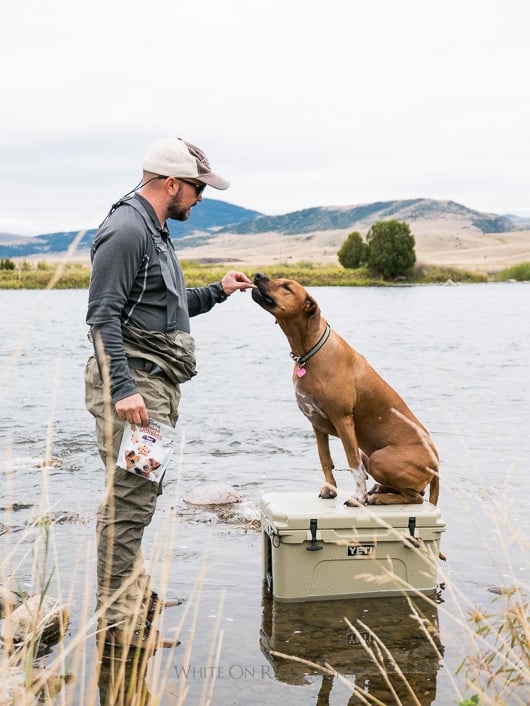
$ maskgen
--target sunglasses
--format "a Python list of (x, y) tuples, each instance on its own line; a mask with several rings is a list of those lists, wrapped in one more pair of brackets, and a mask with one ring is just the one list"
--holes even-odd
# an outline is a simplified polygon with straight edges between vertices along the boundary
[(206, 186), (206, 184), (202, 183), (197, 183), (190, 180), (185, 179), (181, 178), (178, 178), (178, 180), (183, 182), (189, 184), (194, 187), (197, 196), (201, 195), (204, 190)]

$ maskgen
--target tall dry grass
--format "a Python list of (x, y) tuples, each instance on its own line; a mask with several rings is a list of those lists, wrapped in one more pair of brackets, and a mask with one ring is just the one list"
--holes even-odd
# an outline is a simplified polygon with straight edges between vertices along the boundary
[[(169, 636), (182, 637), (185, 623), (187, 630), (183, 646), (158, 651), (147, 659), (141, 653), (131, 662), (106, 660), (97, 652), (96, 639), (99, 616), (93, 609), (94, 581), (86, 554), (94, 554), (96, 545), (77, 547), (66, 570), (59, 553), (65, 549), (57, 545), (52, 503), (48, 490), (49, 469), (43, 468), (41, 504), (33, 522), (3, 551), (0, 566), (0, 584), (29, 594), (38, 593), (58, 598), (61, 604), (76, 608), (72, 627), (60, 626), (66, 635), (49, 644), (43, 643), (34, 625), (24, 643), (15, 646), (4, 643), (0, 659), (0, 685), (18, 669), (26, 688), (28, 705), (95, 706), (105, 694), (102, 706), (156, 706), (167, 703), (208, 705), (215, 703), (215, 678), (222, 654), (223, 638), (222, 621), (224, 594), (220, 592), (216, 623), (211, 630), (208, 661), (212, 668), (203, 685), (200, 701), (190, 697), (186, 671), (192, 664), (193, 642), (201, 617), (201, 598), (208, 562), (208, 546), (204, 551), (202, 565), (189, 599), (179, 610), (179, 622)], [(514, 583), (515, 570), (496, 589), (497, 595), (487, 609), (476, 606), (452, 577), (450, 569), (432, 551), (429, 559), (437, 570), (446, 600), (441, 604), (435, 596), (421, 594), (389, 570), (388, 579), (401, 584), (420, 632), (438, 656), (453, 690), (453, 703), (463, 706), (526, 706), (530, 692), (530, 636), (528, 586)], [(271, 655), (277, 659), (306, 663), (308, 669), (332, 676), (342, 682), (350, 691), (355, 703), (404, 706), (412, 703), (423, 706), (422, 694), (417, 694), (399, 660), (371, 628), (360, 620), (352, 624), (345, 615), (344, 620), (388, 686), (388, 699), (383, 702), (331, 664), (312, 662), (299, 655), (272, 650)], [(171, 554), (179, 535), (180, 520), (177, 513), (167, 513), (158, 533), (152, 565), (157, 568), (154, 579), (163, 594), (170, 583)], [(529, 541), (498, 504), (489, 508), (493, 520), (501, 529), (505, 544), (496, 547), (509, 565), (514, 543), (529, 557)], [(449, 667), (440, 646), (445, 639), (439, 632), (439, 623), (453, 626), (466, 643), (466, 654), (456, 669)], [(17, 579), (26, 564), (31, 566), (30, 585), (21, 586)], [(426, 617), (429, 607), (435, 608), (441, 619), (435, 622)], [(176, 660), (182, 666), (176, 688), (173, 667)], [(157, 623), (161, 631), (169, 633), (162, 613)], [(23, 704), (19, 697), (13, 704)], [(40, 701), (31, 700), (37, 693)], [(444, 494), (453, 492), (449, 486)]]
[[(48, 426), (45, 457), (40, 465), (41, 484), (39, 491), (28, 500), (39, 498), (39, 506), (31, 522), (16, 535), (9, 532), (9, 527), (16, 527), (17, 498), (15, 490), (14, 439), (7, 439), (7, 464), (0, 471), (3, 476), (2, 509), (8, 513), (6, 525), (1, 528), (3, 550), (0, 561), (0, 602), (2, 625), (11, 624), (21, 608), (28, 608), (32, 597), (38, 597), (39, 609), (31, 611), (14, 638), (2, 639), (0, 654), (0, 706), (153, 706), (163, 703), (171, 680), (172, 704), (189, 703), (185, 674), (191, 660), (193, 641), (200, 615), (201, 596), (208, 559), (208, 547), (205, 548), (202, 566), (188, 599), (181, 608), (177, 626), (172, 628), (165, 624), (165, 614), (161, 611), (156, 618), (156, 629), (177, 642), (186, 623), (186, 639), (184, 647), (119, 650), (109, 654), (103, 643), (105, 605), (95, 611), (94, 559), (96, 552), (95, 536), (90, 542), (73, 547), (58, 544), (56, 534), (58, 520), (49, 488), (53, 464), (52, 412)], [(176, 513), (167, 513), (157, 533), (154, 552), (150, 556), (153, 580), (162, 598), (168, 590), (173, 550), (177, 542), (180, 520)], [(223, 635), (220, 622), (223, 611), (224, 595), (221, 591), (219, 598), (219, 618), (210, 633), (211, 646), (209, 658), (213, 666), (220, 656)], [(107, 471), (113, 476), (110, 387), (107, 367), (103, 365), (102, 371), (107, 401)], [(213, 701), (215, 669), (205, 681), (198, 706), (209, 706)], [(173, 666), (177, 650), (182, 675), (175, 690)], [(145, 611), (139, 601), (131, 621), (134, 625), (143, 621)], [(16, 370), (16, 359), (23, 349), (21, 344), (10, 363), (11, 370)], [(183, 450), (177, 462), (179, 484)], [(55, 626), (43, 633), (43, 624)], [(18, 596), (18, 605), (10, 600)]]
[[(185, 674), (192, 658), (193, 642), (200, 616), (201, 597), (208, 560), (208, 549), (204, 551), (202, 566), (188, 599), (179, 609), (177, 626), (169, 627), (162, 612), (156, 621), (156, 627), (167, 637), (179, 639), (186, 624), (186, 639), (182, 647), (130, 652), (126, 662), (121, 651), (109, 656), (97, 640), (101, 612), (94, 611), (94, 591), (93, 561), (86, 558), (95, 555), (95, 542), (72, 550), (66, 567), (64, 559), (65, 546), (57, 544), (53, 505), (47, 491), (49, 469), (45, 466), (42, 470), (41, 504), (34, 520), (2, 554), (0, 565), (0, 584), (23, 595), (22, 604), (32, 595), (40, 595), (57, 600), (61, 607), (68, 607), (70, 614), (70, 624), (63, 624), (60, 618), (57, 622), (58, 631), (50, 638), (42, 637), (39, 627), (43, 618), (53, 618), (54, 614), (41, 615), (27, 626), (24, 640), (16, 643), (3, 641), (0, 656), (0, 706), (53, 706), (153, 706), (163, 703), (170, 683), (174, 704), (190, 703)], [(166, 513), (157, 534), (156, 549), (149, 562), (155, 568), (153, 579), (162, 596), (167, 592), (172, 563), (171, 554), (177, 540), (180, 522), (178, 515)], [(211, 632), (209, 663), (213, 665), (219, 660), (223, 636), (221, 626), (224, 598), (222, 591), (219, 597), (218, 619)], [(205, 682), (199, 706), (212, 704), (215, 680), (215, 669)], [(182, 666), (181, 678), (176, 689), (173, 666), (176, 661)], [(3, 619), (7, 618), (12, 610), (8, 605), (3, 605)], [(9, 679), (18, 685), (18, 691), (7, 690)], [(142, 620), (143, 611), (139, 605), (137, 619)], [(3, 536), (4, 548), (9, 536)]]

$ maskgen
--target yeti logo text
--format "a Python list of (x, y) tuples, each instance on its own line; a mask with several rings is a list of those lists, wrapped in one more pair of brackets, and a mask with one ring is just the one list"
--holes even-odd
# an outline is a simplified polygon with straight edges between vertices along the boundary
[(366, 545), (351, 545), (347, 547), (347, 555), (350, 557), (369, 556), (373, 556), (374, 552), (374, 544), (368, 544)]

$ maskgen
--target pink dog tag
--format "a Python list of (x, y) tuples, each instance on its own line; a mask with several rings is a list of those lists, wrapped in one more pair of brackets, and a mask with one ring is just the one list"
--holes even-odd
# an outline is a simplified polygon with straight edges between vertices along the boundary
[(306, 373), (307, 372), (305, 368), (297, 367), (296, 366), (295, 372), (298, 378), (299, 378), (303, 377)]

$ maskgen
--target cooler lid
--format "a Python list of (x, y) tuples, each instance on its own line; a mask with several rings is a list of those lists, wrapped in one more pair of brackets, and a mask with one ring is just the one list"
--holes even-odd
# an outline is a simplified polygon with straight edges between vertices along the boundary
[(439, 508), (425, 501), (421, 504), (371, 505), (360, 507), (349, 507), (343, 504), (348, 495), (340, 495), (334, 499), (322, 499), (312, 492), (291, 493), (274, 492), (261, 495), (260, 506), (262, 512), (279, 532), (283, 530), (308, 530), (310, 519), (317, 519), (318, 529), (369, 528), (391, 526), (395, 528), (408, 528), (410, 518), (415, 517), (415, 527), (446, 527)]

